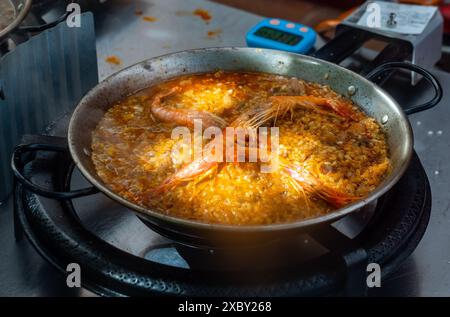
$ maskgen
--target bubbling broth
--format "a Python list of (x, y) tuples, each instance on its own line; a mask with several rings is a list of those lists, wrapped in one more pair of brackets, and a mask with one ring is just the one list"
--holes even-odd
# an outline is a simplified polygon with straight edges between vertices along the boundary
[[(335, 92), (327, 86), (272, 74), (218, 71), (220, 72), (182, 76), (143, 90), (116, 103), (104, 115), (92, 135), (92, 158), (98, 175), (109, 188), (131, 202), (170, 216), (210, 223), (234, 225), (255, 225), (291, 222), (323, 215), (363, 198), (376, 188), (390, 171), (391, 165), (386, 137), (378, 123), (364, 113), (349, 100)], [(216, 126), (218, 131), (225, 131), (225, 127), (279, 127), (279, 136), (276, 157), (272, 154), (263, 158), (276, 161), (275, 167), (269, 173), (261, 170), (263, 155), (257, 152), (258, 160), (250, 162), (217, 162), (206, 160), (207, 154), (195, 158), (192, 149), (180, 148), (176, 153), (173, 148), (179, 140), (171, 137), (174, 127), (181, 126), (194, 131), (194, 119), (201, 120), (203, 129)], [(190, 142), (200, 138), (204, 153), (211, 148), (212, 139), (201, 138), (197, 135), (189, 138)], [(231, 146), (251, 149), (248, 139), (238, 142), (233, 136)], [(179, 160), (178, 155), (184, 151), (184, 160)], [(230, 142), (225, 142), (227, 148)]]

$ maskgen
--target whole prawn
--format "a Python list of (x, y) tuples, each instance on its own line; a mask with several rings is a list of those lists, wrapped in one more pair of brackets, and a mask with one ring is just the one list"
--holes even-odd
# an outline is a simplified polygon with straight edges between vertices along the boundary
[(168, 123), (171, 123), (182, 126), (186, 126), (192, 128), (194, 127), (194, 120), (201, 120), (203, 128), (205, 129), (209, 127), (216, 127), (223, 128), (226, 124), (225, 120), (209, 112), (189, 109), (177, 109), (171, 108), (164, 104), (167, 99), (176, 93), (180, 91), (180, 87), (175, 87), (169, 90), (161, 92), (155, 95), (150, 105), (150, 109), (153, 116), (160, 121)]
[(300, 108), (333, 117), (339, 117), (348, 120), (359, 121), (362, 117), (362, 115), (354, 110), (351, 106), (343, 102), (327, 98), (308, 95), (303, 95), (299, 96), (272, 96), (268, 98), (268, 102), (264, 103), (247, 123), (248, 125), (259, 126), (271, 120), (277, 120), (277, 118), (289, 113), (293, 115), (295, 109)]

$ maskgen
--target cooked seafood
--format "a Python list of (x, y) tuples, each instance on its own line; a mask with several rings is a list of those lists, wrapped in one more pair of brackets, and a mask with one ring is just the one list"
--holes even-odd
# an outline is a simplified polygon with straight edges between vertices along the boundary
[(173, 109), (165, 106), (163, 101), (173, 95), (180, 90), (179, 87), (175, 87), (170, 90), (166, 92), (159, 93), (154, 97), (150, 107), (151, 113), (159, 120), (163, 122), (172, 123), (180, 125), (184, 125), (190, 127), (194, 127), (194, 120), (201, 120), (203, 125), (205, 128), (213, 126), (216, 127), (225, 127), (225, 121), (220, 117), (206, 111), (200, 111), (188, 109)]
[[(179, 77), (128, 97), (110, 108), (93, 133), (92, 158), (98, 174), (107, 186), (130, 201), (172, 216), (205, 222), (238, 225), (269, 224), (293, 221), (322, 215), (363, 198), (380, 184), (391, 168), (386, 137), (377, 122), (362, 112), (350, 101), (327, 87), (295, 78), (259, 73), (218, 72)], [(171, 138), (172, 129), (180, 125), (192, 130), (194, 119), (201, 119), (204, 129), (215, 126), (224, 135), (226, 126), (236, 128), (279, 127), (278, 167), (270, 173), (261, 172), (261, 154), (256, 162), (228, 162), (211, 160), (208, 154), (195, 157), (192, 148), (182, 148), (175, 156), (173, 149), (179, 140)], [(194, 134), (189, 137), (190, 143), (200, 142), (204, 153), (211, 153), (213, 142)], [(224, 153), (230, 146), (250, 151), (249, 141), (240, 142), (234, 138), (231, 143), (225, 142)], [(179, 159), (177, 155), (189, 158), (187, 162)]]
[(299, 166), (291, 166), (283, 164), (281, 168), (281, 172), (286, 174), (292, 178), (291, 185), (299, 192), (310, 195), (315, 195), (330, 204), (334, 207), (339, 208), (356, 201), (360, 198), (330, 187), (319, 181), (318, 177), (313, 176), (311, 172)]

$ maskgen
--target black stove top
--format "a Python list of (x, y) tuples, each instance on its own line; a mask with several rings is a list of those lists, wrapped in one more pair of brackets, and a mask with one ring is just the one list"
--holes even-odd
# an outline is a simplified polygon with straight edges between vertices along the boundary
[[(101, 194), (69, 201), (57, 201), (37, 196), (16, 183), (14, 197), (15, 234), (19, 241), (25, 236), (44, 258), (64, 274), (69, 263), (80, 264), (82, 275), (82, 286), (100, 295), (156, 295), (209, 296), (265, 296), (324, 295), (328, 294), (357, 295), (376, 294), (376, 289), (368, 289), (366, 283), (368, 263), (380, 264), (382, 280), (394, 272), (418, 244), (428, 224), (431, 206), (431, 193), (427, 177), (418, 157), (414, 155), (408, 170), (396, 186), (373, 205), (330, 226), (321, 227), (316, 230), (287, 241), (278, 241), (243, 250), (214, 250), (183, 246), (167, 239), (148, 228), (130, 211)], [(82, 187), (86, 182), (75, 169), (68, 153), (42, 153), (26, 167), (27, 174), (35, 183), (44, 184), (54, 190), (63, 190)], [(65, 138), (45, 136), (26, 136), (24, 143), (34, 143), (38, 142), (64, 144)], [(50, 133), (67, 128), (67, 119), (61, 119), (50, 129)]]

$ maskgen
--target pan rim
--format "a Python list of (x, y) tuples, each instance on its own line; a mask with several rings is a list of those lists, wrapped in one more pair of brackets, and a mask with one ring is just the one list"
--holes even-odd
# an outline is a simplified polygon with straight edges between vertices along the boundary
[[(326, 223), (331, 223), (358, 210), (379, 198), (393, 187), (403, 175), (410, 163), (413, 150), (413, 135), (410, 123), (405, 113), (395, 99), (380, 87), (359, 74), (333, 63), (309, 56), (269, 49), (242, 47), (209, 47), (184, 50), (150, 58), (131, 65), (109, 76), (90, 90), (79, 102), (70, 119), (68, 131), (68, 142), (70, 154), (76, 165), (84, 177), (104, 194), (133, 211), (147, 220), (160, 226), (162, 221), (179, 226), (187, 226), (191, 229), (220, 231), (225, 232), (248, 233), (257, 232), (298, 230)], [(406, 127), (404, 140), (406, 149), (403, 162), (395, 172), (391, 171), (390, 175), (365, 198), (322, 216), (304, 219), (290, 222), (261, 225), (233, 225), (214, 223), (209, 223), (181, 218), (163, 214), (157, 211), (140, 206), (129, 201), (117, 194), (101, 183), (85, 168), (77, 154), (74, 139), (74, 123), (83, 101), (93, 95), (98, 86), (125, 71), (153, 60), (180, 54), (203, 52), (210, 52), (237, 51), (235, 50), (250, 51), (255, 50), (286, 55), (307, 60), (311, 62), (320, 63), (356, 77), (357, 79), (373, 86), (376, 93), (388, 100), (393, 104), (401, 122), (405, 123)]]

